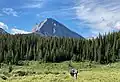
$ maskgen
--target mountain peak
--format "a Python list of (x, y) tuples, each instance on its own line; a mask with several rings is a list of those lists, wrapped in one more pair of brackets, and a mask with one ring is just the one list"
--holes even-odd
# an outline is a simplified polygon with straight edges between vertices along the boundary
[(65, 37), (81, 38), (83, 37), (78, 34), (72, 31), (62, 24), (52, 18), (48, 18), (46, 19), (39, 24), (36, 24), (36, 25), (33, 29), (32, 31), (35, 33), (45, 36), (52, 36)]
[(51, 23), (57, 22), (55, 19), (51, 18), (48, 18), (43, 21), (45, 22), (53, 22)]
[(47, 20), (55, 20), (52, 18), (47, 18)]

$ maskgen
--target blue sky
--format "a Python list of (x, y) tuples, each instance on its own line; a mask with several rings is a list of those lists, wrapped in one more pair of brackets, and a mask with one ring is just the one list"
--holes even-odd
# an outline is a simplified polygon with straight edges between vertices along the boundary
[(70, 29), (76, 32), (84, 37), (88, 38), (95, 37), (100, 33), (102, 34), (114, 31), (116, 31), (120, 30), (120, 0), (0, 0), (0, 28), (6, 29), (5, 30), (8, 32), (12, 34), (21, 33), (30, 33), (35, 24), (40, 22), (46, 19), (47, 18), (53, 18), (62, 23)]

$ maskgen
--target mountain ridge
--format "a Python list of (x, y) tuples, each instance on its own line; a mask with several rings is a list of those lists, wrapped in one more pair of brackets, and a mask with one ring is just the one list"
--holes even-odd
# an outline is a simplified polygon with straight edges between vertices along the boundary
[(0, 28), (0, 34), (8, 34), (4, 29)]
[(42, 36), (52, 36), (55, 37), (53, 36), (62, 37), (66, 37), (79, 38), (84, 38), (82, 36), (73, 31), (69, 29), (64, 25), (55, 20), (51, 18), (48, 18), (38, 24), (35, 24), (37, 25), (33, 28), (32, 32), (35, 33), (40, 34)]

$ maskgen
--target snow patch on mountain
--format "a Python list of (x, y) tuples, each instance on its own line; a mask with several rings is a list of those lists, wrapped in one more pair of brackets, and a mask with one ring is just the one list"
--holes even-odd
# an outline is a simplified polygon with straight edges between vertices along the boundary
[(54, 23), (54, 26), (56, 26), (56, 23)]
[(54, 29), (53, 27), (53, 33), (57, 32), (56, 31), (55, 27)]

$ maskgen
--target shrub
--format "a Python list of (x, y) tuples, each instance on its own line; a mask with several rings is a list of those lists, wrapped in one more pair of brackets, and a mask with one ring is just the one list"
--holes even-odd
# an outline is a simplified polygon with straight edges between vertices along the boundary
[(9, 73), (12, 72), (13, 68), (11, 64), (9, 67)]
[(53, 72), (52, 74), (53, 74), (57, 75), (61, 73), (57, 72)]
[(6, 76), (2, 74), (1, 76), (0, 74), (0, 78), (4, 79), (2, 80), (7, 80), (7, 77)]

